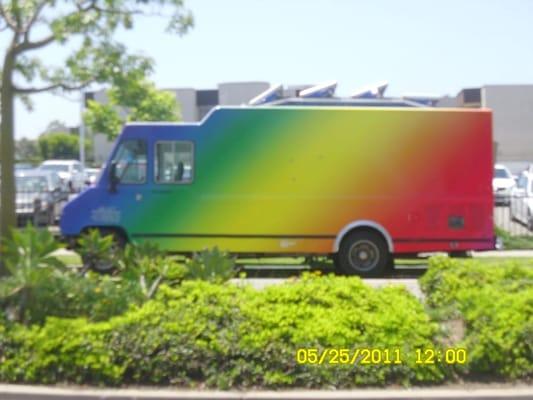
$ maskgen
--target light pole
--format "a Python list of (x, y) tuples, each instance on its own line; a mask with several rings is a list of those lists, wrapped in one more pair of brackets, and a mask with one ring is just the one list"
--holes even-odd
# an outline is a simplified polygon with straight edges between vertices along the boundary
[(80, 114), (79, 138), (79, 147), (80, 163), (82, 164), (82, 168), (85, 168), (85, 130), (83, 118), (83, 114), (85, 106), (85, 92), (81, 91)]

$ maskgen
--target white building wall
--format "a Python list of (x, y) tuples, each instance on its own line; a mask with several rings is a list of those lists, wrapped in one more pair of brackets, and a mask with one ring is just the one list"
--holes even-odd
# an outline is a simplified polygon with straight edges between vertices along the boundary
[(218, 85), (219, 95), (219, 105), (237, 105), (246, 104), (260, 93), (268, 89), (271, 85), (267, 82), (230, 82), (226, 83), (221, 83)]
[(496, 157), (499, 162), (514, 161), (533, 161), (533, 85), (488, 85), (483, 87), (481, 92), (482, 106), (492, 109), (493, 113), (493, 130), (494, 140), (497, 144), (497, 152)]
[(182, 121), (187, 122), (193, 122), (198, 120), (198, 114), (197, 101), (196, 90), (192, 88), (180, 88), (169, 90), (175, 93), (176, 100), (180, 108), (180, 112)]

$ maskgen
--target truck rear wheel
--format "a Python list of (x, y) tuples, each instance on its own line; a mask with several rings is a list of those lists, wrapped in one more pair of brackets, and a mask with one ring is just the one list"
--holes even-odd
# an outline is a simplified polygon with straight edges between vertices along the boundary
[(391, 256), (388, 250), (386, 242), (382, 236), (376, 232), (364, 230), (349, 233), (342, 241), (336, 258), (336, 266), (340, 272), (349, 275), (357, 275), (365, 277), (374, 277), (383, 275), (390, 265)]

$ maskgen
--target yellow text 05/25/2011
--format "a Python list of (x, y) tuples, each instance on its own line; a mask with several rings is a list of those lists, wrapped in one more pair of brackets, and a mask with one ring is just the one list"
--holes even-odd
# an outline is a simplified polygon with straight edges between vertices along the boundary
[(404, 363), (408, 358), (412, 358), (416, 364), (426, 365), (439, 364), (465, 364), (467, 361), (467, 353), (465, 348), (448, 348), (442, 349), (426, 348), (414, 349), (407, 354), (399, 348), (298, 348), (295, 354), (296, 362), (300, 364), (325, 365), (391, 365)]

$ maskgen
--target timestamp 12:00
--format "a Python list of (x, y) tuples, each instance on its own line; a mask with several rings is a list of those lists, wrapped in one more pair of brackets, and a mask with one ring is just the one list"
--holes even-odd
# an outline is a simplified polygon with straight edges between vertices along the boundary
[[(405, 353), (401, 352), (399, 348), (354, 348), (350, 349), (346, 348), (301, 348), (296, 351), (295, 357), (298, 364), (310, 364), (321, 365), (325, 364), (348, 365), (377, 365), (400, 364), (404, 363), (404, 357)], [(408, 353), (414, 356), (414, 362), (417, 364), (428, 365), (440, 363), (451, 364), (465, 364), (467, 361), (467, 354), (465, 349), (461, 348), (454, 348), (440, 349), (427, 348), (423, 349), (417, 349)]]

